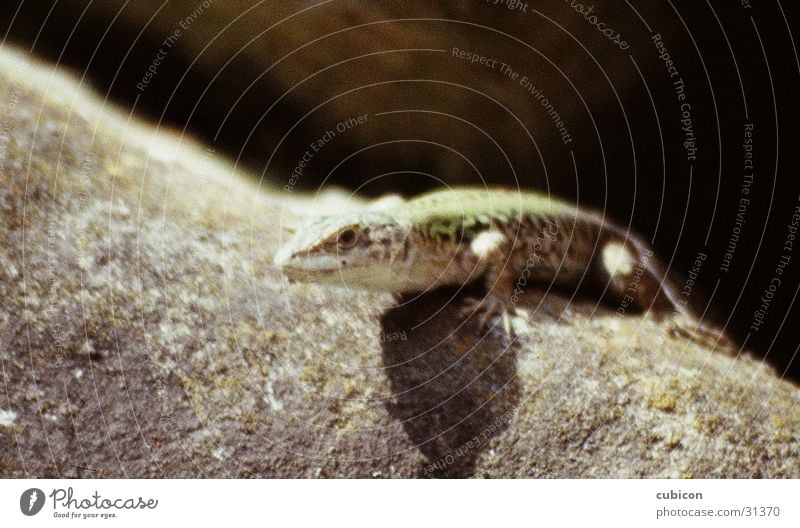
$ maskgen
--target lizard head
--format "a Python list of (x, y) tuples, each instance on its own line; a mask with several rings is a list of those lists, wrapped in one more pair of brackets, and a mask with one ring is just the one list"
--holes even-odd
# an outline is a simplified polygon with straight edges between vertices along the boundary
[(395, 272), (396, 259), (404, 253), (406, 240), (410, 232), (410, 225), (398, 221), (391, 215), (379, 212), (362, 212), (357, 213), (319, 218), (300, 228), (292, 239), (275, 254), (274, 262), (290, 280), (336, 283), (340, 285), (384, 289), (391, 289)]

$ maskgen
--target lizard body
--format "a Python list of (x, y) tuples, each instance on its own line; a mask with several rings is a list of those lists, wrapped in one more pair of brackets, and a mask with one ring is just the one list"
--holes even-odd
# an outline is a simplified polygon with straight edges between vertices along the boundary
[(533, 192), (457, 188), (428, 193), (386, 208), (319, 218), (302, 228), (275, 256), (275, 262), (290, 280), (334, 283), (338, 285), (399, 293), (424, 291), (446, 285), (462, 285), (483, 279), (487, 296), (467, 312), (483, 311), (485, 315), (504, 315), (517, 309), (514, 303), (521, 286), (529, 284), (576, 286), (587, 280), (625, 306), (662, 315), (669, 314), (690, 317), (688, 309), (678, 299), (675, 288), (646, 244), (633, 234), (615, 225), (597, 212), (580, 209), (571, 204)]

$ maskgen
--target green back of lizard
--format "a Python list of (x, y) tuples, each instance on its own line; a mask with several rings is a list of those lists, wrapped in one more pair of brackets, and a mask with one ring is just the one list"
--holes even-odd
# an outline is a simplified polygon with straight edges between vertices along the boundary
[(508, 190), (495, 190), (472, 188), (453, 188), (448, 190), (434, 191), (414, 198), (397, 206), (395, 211), (403, 216), (424, 233), (432, 237), (456, 240), (460, 238), (462, 233), (469, 239), (471, 232), (479, 230), (494, 223), (504, 223), (508, 221), (527, 217), (548, 218), (567, 216), (574, 218), (576, 214), (575, 206), (549, 196), (528, 191)]

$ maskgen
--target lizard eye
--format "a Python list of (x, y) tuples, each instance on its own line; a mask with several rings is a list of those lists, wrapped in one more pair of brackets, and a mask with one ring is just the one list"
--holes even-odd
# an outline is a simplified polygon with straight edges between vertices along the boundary
[(355, 244), (356, 240), (356, 232), (352, 229), (345, 229), (338, 234), (337, 241), (339, 248), (344, 249), (349, 249)]

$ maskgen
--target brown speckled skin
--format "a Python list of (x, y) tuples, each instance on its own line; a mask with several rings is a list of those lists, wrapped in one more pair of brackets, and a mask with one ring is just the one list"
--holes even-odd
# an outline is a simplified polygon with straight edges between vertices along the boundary
[[(631, 232), (616, 225), (595, 211), (584, 210), (538, 193), (470, 188), (452, 188), (427, 194), (392, 207), (320, 218), (299, 228), (294, 238), (279, 251), (274, 261), (290, 280), (331, 283), (341, 286), (396, 293), (427, 292), (442, 286), (463, 286), (483, 279), (486, 295), (469, 301), (463, 310), (465, 317), (481, 312), (481, 327), (496, 318), (502, 318), (506, 331), (510, 331), (509, 313), (527, 317), (526, 310), (517, 304), (518, 297), (530, 286), (549, 291), (554, 287), (576, 290), (586, 286), (620, 313), (646, 313), (673, 323), (672, 331), (715, 347), (720, 342), (727, 348), (730, 343), (722, 333), (699, 322), (679, 299), (676, 288), (648, 245)], [(622, 265), (614, 265), (603, 256), (611, 249), (621, 258)]]
[[(487, 293), (506, 305), (516, 288), (533, 285), (545, 290), (554, 286), (575, 287), (584, 284), (599, 292), (607, 291), (615, 301), (621, 301), (629, 294), (628, 302), (639, 311), (649, 310), (660, 315), (673, 312), (685, 313), (685, 308), (675, 301), (674, 287), (645, 244), (634, 235), (615, 226), (594, 213), (564, 210), (545, 214), (525, 213), (516, 216), (498, 215), (472, 236), (451, 239), (428, 235), (430, 228), (415, 229), (411, 235), (410, 268), (416, 274), (418, 282), (410, 289), (428, 289), (435, 286), (464, 284), (483, 278)], [(605, 245), (613, 242), (624, 247), (637, 264), (628, 274), (606, 268), (600, 256)], [(496, 230), (503, 236), (488, 254), (478, 255), (472, 246), (479, 233)], [(463, 230), (457, 224), (456, 234)]]
[[(400, 293), (431, 290), (443, 285), (464, 285), (481, 279), (485, 281), (487, 293), (506, 306), (514, 290), (533, 284), (545, 289), (554, 286), (576, 287), (585, 283), (601, 292), (608, 291), (617, 302), (629, 295), (628, 303), (639, 310), (652, 310), (660, 313), (686, 310), (676, 300), (674, 288), (647, 246), (632, 233), (619, 228), (601, 215), (539, 194), (524, 192), (456, 188), (431, 193), (380, 212), (369, 211), (319, 219), (303, 227), (276, 259), (290, 279), (316, 281), (339, 281), (344, 285)], [(599, 255), (610, 242), (623, 248), (636, 265), (624, 271), (607, 269)], [(353, 240), (345, 244), (339, 239), (344, 232), (352, 234)]]

